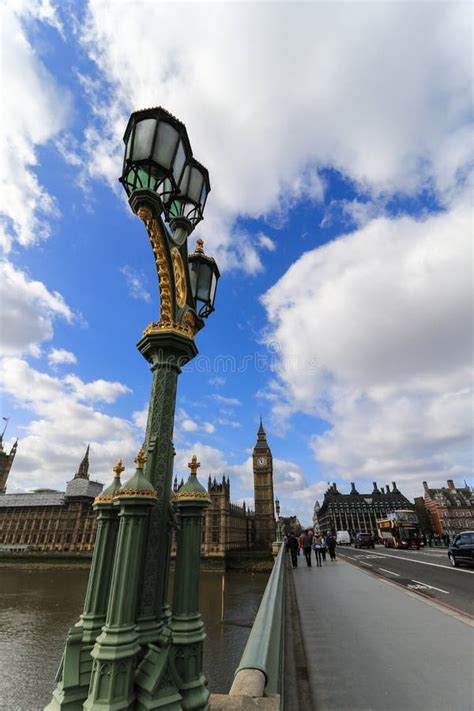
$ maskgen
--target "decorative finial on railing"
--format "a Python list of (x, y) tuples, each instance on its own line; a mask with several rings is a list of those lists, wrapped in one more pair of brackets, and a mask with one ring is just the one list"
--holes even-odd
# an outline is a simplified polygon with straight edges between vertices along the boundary
[(115, 478), (120, 478), (121, 473), (125, 470), (122, 459), (119, 459), (115, 466), (114, 465), (113, 470), (115, 474)]
[(201, 466), (200, 462), (197, 461), (197, 456), (193, 455), (190, 463), (188, 463), (188, 467), (189, 467), (191, 471), (191, 475), (197, 476), (197, 469)]
[(200, 238), (196, 240), (196, 242), (195, 253), (199, 253), (203, 254), (204, 252), (204, 241)]
[(142, 471), (147, 460), (143, 447), (141, 447), (134, 461), (136, 465), (136, 468)]

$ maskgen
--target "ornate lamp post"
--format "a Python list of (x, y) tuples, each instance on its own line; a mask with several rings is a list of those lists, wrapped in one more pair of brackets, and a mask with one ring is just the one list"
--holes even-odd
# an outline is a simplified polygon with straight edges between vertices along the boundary
[(275, 501), (276, 519), (277, 519), (276, 524), (276, 542), (278, 547), (280, 547), (283, 541), (281, 525), (280, 516), (280, 503), (277, 497)]
[[(184, 124), (162, 108), (158, 107), (132, 113), (124, 135), (125, 151), (121, 182), (128, 196), (131, 208), (144, 223), (149, 237), (157, 269), (160, 297), (160, 318), (146, 327), (137, 345), (152, 370), (152, 382), (143, 454), (137, 466), (138, 488), (132, 480), (113, 493), (111, 509), (119, 514), (122, 533), (101, 538), (102, 544), (95, 546), (93, 562), (94, 579), (89, 588), (99, 585), (97, 560), (114, 560), (106, 610), (103, 604), (82, 631), (91, 614), (87, 608), (81, 628), (74, 631), (74, 654), (65, 654), (58, 676), (58, 690), (48, 708), (75, 711), (83, 708), (112, 710), (165, 708), (169, 711), (185, 708), (190, 711), (206, 708), (208, 696), (201, 670), (203, 632), (195, 595), (189, 599), (178, 592), (181, 583), (198, 591), (200, 545), (193, 547), (193, 562), (185, 551), (190, 531), (197, 527), (205, 505), (194, 470), (188, 483), (194, 495), (175, 503), (183, 522), (183, 532), (178, 538), (177, 565), (181, 571), (175, 586), (175, 602), (179, 611), (171, 617), (167, 602), (171, 523), (175, 518), (171, 497), (174, 449), (172, 443), (178, 374), (182, 367), (198, 353), (193, 337), (204, 325), (204, 319), (213, 312), (219, 271), (215, 261), (204, 253), (203, 241), (198, 239), (195, 251), (188, 255), (187, 238), (201, 220), (210, 188), (208, 170), (194, 158)], [(138, 559), (132, 563), (126, 560), (131, 550)], [(99, 616), (105, 624), (101, 631), (96, 627)], [(97, 599), (94, 590), (88, 590), (88, 599)], [(68, 688), (65, 682), (68, 678), (75, 680)], [(111, 512), (116, 527), (119, 518)], [(133, 579), (125, 584), (131, 570)]]

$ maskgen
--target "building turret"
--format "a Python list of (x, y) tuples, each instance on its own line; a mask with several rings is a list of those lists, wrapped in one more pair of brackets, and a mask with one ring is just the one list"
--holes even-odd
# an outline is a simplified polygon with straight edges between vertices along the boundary
[(5, 451), (3, 441), (3, 434), (0, 434), (0, 495), (5, 494), (6, 492), (6, 484), (16, 453), (18, 444), (18, 440), (15, 441), (11, 449), (9, 454)]
[(268, 444), (261, 417), (257, 435), (257, 440), (253, 452), (254, 493), (255, 497), (255, 531), (257, 548), (270, 550), (275, 538), (275, 525), (273, 479), (273, 465), (272, 454)]
[(73, 479), (89, 479), (89, 457), (90, 443), (87, 447), (85, 454)]

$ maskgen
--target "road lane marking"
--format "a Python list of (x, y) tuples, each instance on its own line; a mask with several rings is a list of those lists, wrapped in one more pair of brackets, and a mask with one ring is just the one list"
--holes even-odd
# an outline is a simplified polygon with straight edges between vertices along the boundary
[(413, 582), (418, 583), (418, 584), (431, 589), (434, 589), (445, 594), (450, 594), (449, 592), (423, 582), (412, 579)]
[(369, 567), (373, 567), (372, 564), (365, 562), (361, 560), (362, 561), (358, 561), (362, 564)]
[(390, 573), (390, 574), (395, 576), (400, 577), (400, 574), (397, 573), (393, 571), (386, 569), (380, 567), (379, 569), (385, 572)]
[(454, 567), (449, 565), (443, 565), (420, 560), (413, 559), (398, 555), (392, 555), (380, 553), (380, 556), (398, 560), (403, 560), (407, 561), (421, 564), (450, 570), (454, 572), (457, 572), (470, 574), (474, 574), (474, 570), (468, 570)]

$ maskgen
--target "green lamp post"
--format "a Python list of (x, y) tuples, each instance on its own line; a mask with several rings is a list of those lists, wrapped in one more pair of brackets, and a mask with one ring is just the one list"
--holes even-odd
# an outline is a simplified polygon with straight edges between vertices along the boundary
[[(137, 463), (136, 481), (106, 492), (108, 501), (96, 502), (103, 528), (108, 521), (107, 533), (98, 537), (94, 552), (85, 610), (81, 621), (71, 629), (50, 710), (78, 711), (84, 709), (109, 711), (156, 709), (167, 711), (206, 709), (208, 694), (202, 671), (202, 628), (196, 602), (183, 604), (178, 590), (183, 585), (199, 590), (200, 535), (191, 555), (185, 550), (190, 528), (197, 527), (205, 500), (175, 504), (181, 515), (183, 531), (178, 537), (177, 566), (186, 569), (175, 585), (175, 601), (182, 613), (186, 607), (186, 624), (181, 628), (167, 604), (171, 525), (177, 520), (171, 500), (174, 450), (172, 441), (178, 376), (183, 366), (198, 354), (193, 336), (204, 326), (204, 320), (213, 312), (219, 273), (215, 260), (205, 254), (202, 240), (197, 240), (195, 251), (188, 255), (188, 237), (202, 218), (210, 188), (208, 170), (193, 157), (185, 125), (161, 107), (132, 113), (124, 135), (125, 151), (121, 180), (132, 210), (143, 221), (149, 237), (157, 270), (160, 299), (160, 317), (144, 330), (137, 347), (151, 367), (152, 381), (143, 453)], [(63, 693), (64, 680), (69, 679), (69, 693)]]
[(121, 182), (127, 193), (132, 210), (143, 220), (149, 236), (157, 268), (160, 294), (160, 320), (147, 326), (137, 347), (150, 365), (153, 376), (145, 439), (147, 462), (144, 473), (157, 492), (158, 502), (150, 518), (144, 575), (138, 609), (138, 623), (141, 643), (158, 641), (169, 618), (165, 571), (170, 543), (169, 524), (170, 496), (174, 453), (172, 441), (178, 376), (182, 366), (198, 354), (193, 336), (204, 326), (204, 319), (213, 311), (219, 272), (216, 261), (204, 254), (202, 239), (198, 241), (196, 251), (188, 256), (187, 239), (202, 217), (210, 187), (208, 171), (193, 157), (185, 126), (161, 107), (132, 113), (124, 135), (125, 152)]

